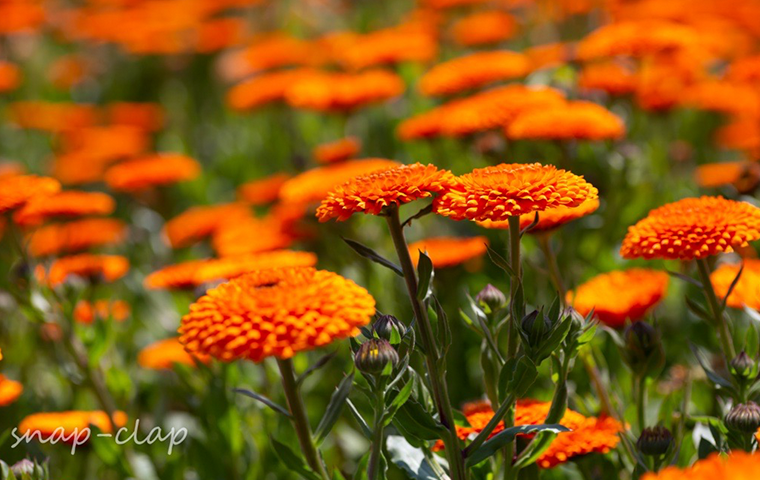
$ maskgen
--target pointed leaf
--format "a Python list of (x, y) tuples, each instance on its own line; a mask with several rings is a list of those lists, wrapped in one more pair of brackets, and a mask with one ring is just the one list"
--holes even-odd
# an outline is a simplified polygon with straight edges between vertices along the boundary
[(538, 425), (527, 425), (511, 427), (502, 431), (484, 443), (467, 458), (467, 465), (471, 467), (489, 458), (513, 441), (518, 434), (530, 434), (545, 431), (556, 433), (567, 432), (571, 430), (559, 424), (540, 424)]
[(312, 374), (325, 365), (337, 355), (337, 351), (335, 351), (325, 355), (320, 358), (312, 365), (299, 376), (297, 380), (297, 385), (301, 385), (305, 379)]
[(321, 444), (338, 419), (347, 399), (352, 387), (353, 383), (354, 374), (352, 373), (342, 380), (335, 391), (332, 395), (324, 415), (320, 421), (314, 434), (314, 438), (317, 445)]
[(360, 255), (393, 271), (398, 275), (402, 277), (404, 276), (402, 269), (394, 263), (386, 259), (370, 248), (365, 246), (362, 244), (353, 240), (341, 237), (352, 249)]
[(240, 388), (234, 388), (233, 392), (247, 396), (256, 400), (260, 402), (269, 407), (275, 411), (287, 417), (291, 418), (292, 416), (290, 412), (285, 408), (264, 396), (248, 390)]
[(705, 373), (710, 381), (715, 384), (716, 387), (721, 388), (725, 388), (730, 391), (734, 390), (731, 382), (723, 377), (717, 374), (711, 369), (708, 366), (707, 362), (703, 359), (702, 355), (698, 349), (692, 344), (690, 344), (690, 348), (705, 372)]
[(502, 256), (492, 248), (486, 244), (487, 252), (492, 262), (506, 272), (511, 276), (513, 276), (514, 272), (508, 261)]
[(743, 261), (740, 268), (735, 277), (730, 285), (724, 298), (721, 304), (721, 311), (725, 311), (728, 299), (735, 288), (742, 275), (745, 265)]
[(307, 466), (302, 457), (296, 454), (291, 448), (275, 439), (271, 437), (271, 442), (275, 453), (280, 459), (283, 465), (290, 470), (297, 473), (307, 480), (320, 480), (320, 477), (311, 469)]
[(674, 271), (666, 270), (668, 274), (681, 280), (691, 284), (701, 289), (704, 288), (701, 282), (687, 275), (682, 274)]
[(707, 311), (703, 306), (686, 296), (685, 301), (687, 308), (699, 318), (708, 322), (712, 322), (713, 318)]
[(407, 219), (402, 223), (402, 227), (411, 226), (412, 221), (420, 218), (433, 212), (433, 205), (429, 204)]
[(434, 272), (432, 261), (426, 253), (419, 250), (419, 258), (417, 267), (418, 275), (418, 285), (417, 298), (420, 300), (424, 300), (430, 292), (430, 286), (433, 278)]
[(405, 384), (391, 402), (384, 413), (383, 420), (383, 426), (389, 425), (400, 408), (409, 398), (412, 392), (414, 383), (410, 381)]
[(359, 425), (363, 435), (368, 439), (372, 440), (372, 432), (369, 426), (366, 421), (350, 399), (346, 399), (346, 403), (348, 406), (349, 410), (353, 415)]
[(414, 447), (406, 441), (403, 437), (396, 435), (389, 435), (386, 440), (386, 448), (390, 456), (390, 461), (406, 473), (407, 477), (413, 480), (444, 480), (436, 472), (425, 457), (424, 452), (420, 449)]

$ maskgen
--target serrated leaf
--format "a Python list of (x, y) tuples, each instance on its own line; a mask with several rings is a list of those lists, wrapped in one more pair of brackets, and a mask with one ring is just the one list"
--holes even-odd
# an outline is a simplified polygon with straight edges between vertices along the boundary
[(681, 280), (691, 284), (701, 289), (705, 288), (704, 287), (701, 282), (691, 277), (677, 272), (666, 270), (668, 274)]
[(344, 378), (333, 393), (329, 402), (327, 408), (314, 433), (314, 438), (317, 445), (321, 444), (338, 419), (347, 399), (352, 387), (353, 383), (354, 374), (352, 373)]
[(291, 413), (284, 407), (278, 404), (264, 396), (249, 390), (240, 388), (236, 388), (232, 390), (235, 393), (241, 394), (254, 399), (258, 401), (267, 406), (273, 410), (289, 418), (293, 418), (292, 417)]
[(297, 473), (307, 480), (320, 480), (320, 477), (311, 469), (306, 465), (305, 461), (290, 448), (286, 445), (273, 438), (270, 439), (275, 454), (280, 458), (283, 465), (290, 470)]
[(370, 248), (365, 246), (362, 244), (353, 240), (341, 237), (352, 249), (360, 255), (393, 271), (398, 275), (402, 277), (404, 276), (402, 269), (399, 266), (383, 257), (379, 254)]
[(432, 262), (428, 255), (425, 252), (419, 251), (419, 258), (417, 267), (418, 277), (418, 283), (417, 298), (421, 301), (425, 299), (430, 293), (430, 287), (434, 274), (434, 270)]
[(467, 458), (467, 466), (471, 467), (489, 458), (513, 441), (518, 434), (531, 434), (544, 431), (556, 433), (567, 432), (571, 430), (559, 424), (540, 424), (538, 425), (526, 425), (511, 427), (500, 432), (484, 443)]

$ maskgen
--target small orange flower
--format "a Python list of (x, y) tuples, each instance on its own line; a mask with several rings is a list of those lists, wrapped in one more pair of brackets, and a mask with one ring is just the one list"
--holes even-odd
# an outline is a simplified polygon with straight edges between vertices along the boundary
[(625, 271), (615, 271), (598, 275), (580, 286), (574, 291), (569, 291), (566, 296), (566, 301), (570, 304), (583, 316), (587, 316), (593, 309), (596, 317), (604, 324), (614, 328), (624, 327), (627, 320), (636, 321), (644, 317), (666, 294), (670, 276), (665, 272), (653, 270), (633, 268)]
[(421, 251), (427, 254), (430, 258), (435, 268), (443, 268), (457, 265), (482, 256), (486, 253), (488, 242), (487, 237), (473, 237), (469, 238), (447, 237), (435, 237), (426, 239), (410, 244), (408, 247), (410, 255), (414, 264), (418, 263)]
[(529, 59), (530, 71), (557, 67), (563, 65), (574, 58), (574, 49), (572, 45), (566, 43), (556, 42), (532, 47), (525, 49), (523, 53)]
[(201, 168), (198, 162), (186, 156), (178, 154), (158, 154), (150, 156), (129, 160), (112, 167), (105, 173), (105, 180), (112, 189), (121, 191), (136, 192), (152, 187), (180, 182), (194, 179), (200, 174)]
[(732, 122), (720, 128), (716, 133), (716, 142), (722, 149), (732, 149), (744, 151), (752, 159), (760, 159), (760, 118), (749, 116), (743, 116), (734, 119)]
[(143, 348), (138, 355), (138, 364), (143, 368), (154, 370), (172, 370), (175, 364), (185, 365), (196, 368), (197, 362), (208, 363), (210, 359), (209, 355), (199, 354), (192, 355), (186, 351), (184, 346), (180, 343), (179, 338), (170, 338), (155, 342)]
[(197, 286), (220, 280), (229, 280), (254, 271), (288, 267), (313, 267), (318, 260), (314, 253), (283, 250), (276, 250), (262, 253), (208, 260), (199, 266), (194, 275), (193, 281)]
[(436, 32), (434, 28), (430, 28), (423, 20), (412, 19), (407, 22), (394, 27), (377, 30), (363, 34), (349, 33), (340, 33), (323, 38), (318, 44), (326, 44), (331, 52), (330, 56), (338, 63), (351, 70), (358, 70), (369, 67), (406, 62), (426, 62), (433, 59), (438, 51)]
[(26, 167), (22, 164), (18, 162), (12, 161), (2, 161), (0, 164), (0, 179), (3, 179), (12, 176), (22, 175), (26, 173)]
[(89, 69), (86, 60), (78, 55), (73, 54), (71, 55), (66, 55), (55, 60), (47, 69), (47, 76), (53, 86), (58, 89), (63, 90), (69, 90), (85, 79)]
[(52, 224), (41, 227), (32, 232), (29, 239), (29, 251), (34, 256), (44, 256), (57, 254), (63, 252), (70, 252), (79, 251), (96, 246), (109, 245), (121, 242), (126, 237), (126, 224), (120, 220), (105, 218), (90, 218), (64, 223)]
[[(735, 287), (729, 296), (726, 304), (732, 308), (743, 309), (745, 306), (756, 310), (760, 310), (760, 260), (754, 259), (743, 259), (744, 268), (741, 276)], [(741, 266), (740, 264), (732, 264), (724, 263), (710, 275), (711, 282), (717, 296), (721, 299), (725, 298), (729, 288), (738, 273)]]
[(704, 110), (736, 115), (745, 115), (755, 118), (760, 118), (760, 91), (754, 86), (724, 81), (705, 81), (692, 86), (682, 93), (682, 101), (684, 105)]
[(150, 274), (144, 279), (144, 284), (147, 289), (190, 289), (195, 287), (195, 276), (200, 267), (205, 264), (208, 260), (193, 260), (165, 267)]
[(714, 188), (726, 185), (734, 185), (740, 193), (744, 193), (753, 190), (760, 182), (760, 164), (755, 162), (743, 161), (737, 161), (733, 162), (724, 162), (705, 164), (698, 166), (695, 173), (695, 177), (698, 185), (704, 188)]
[(98, 113), (95, 106), (86, 104), (62, 103), (50, 103), (36, 101), (16, 102), (10, 105), (10, 120), (22, 128), (55, 132), (70, 131), (95, 125), (97, 121)]
[(367, 70), (357, 73), (342, 73), (320, 72), (311, 75), (307, 75), (297, 81), (286, 90), (285, 97), (286, 102), (293, 107), (321, 111), (350, 111), (374, 103), (382, 102), (401, 95), (405, 88), (402, 79), (395, 73), (383, 70)]
[(0, 93), (11, 91), (17, 88), (21, 81), (21, 74), (19, 68), (15, 65), (11, 63), (3, 61), (0, 61)]
[(307, 268), (287, 268), (259, 271), (239, 277), (209, 291), (190, 307), (190, 312), (182, 318), (180, 329), (181, 341), (190, 353), (205, 353), (223, 361), (248, 359), (258, 363), (270, 355), (282, 359), (290, 358), (296, 353), (326, 345), (336, 340), (359, 334), (358, 327), (366, 325), (375, 311), (375, 301), (365, 289), (334, 273)]
[(310, 65), (314, 63), (315, 51), (314, 45), (310, 42), (285, 35), (280, 32), (255, 39), (253, 43), (242, 51), (234, 61), (241, 63), (241, 72), (244, 76), (254, 73), (281, 67), (297, 65)]
[(740, 247), (760, 238), (760, 209), (748, 203), (724, 199), (725, 198), (704, 196), (699, 198), (687, 198), (660, 207), (649, 212), (648, 216), (629, 228), (621, 248), (621, 255), (625, 258), (654, 258), (687, 260), (698, 259), (724, 252), (731, 252)]
[(87, 158), (108, 163), (121, 159), (142, 154), (149, 148), (150, 140), (145, 130), (139, 126), (129, 125), (111, 125), (98, 127), (87, 127), (64, 133), (62, 140), (63, 150), (68, 153), (81, 152)]
[[(20, 435), (27, 435), (46, 440), (55, 434), (61, 441), (65, 435), (70, 437), (69, 441), (73, 442), (76, 434), (91, 426), (95, 426), (104, 433), (113, 433), (112, 425), (108, 414), (103, 411), (66, 411), (62, 412), (39, 413), (30, 415), (21, 420), (18, 429)], [(127, 421), (127, 417), (124, 412), (118, 411), (113, 414), (113, 422), (118, 427), (123, 427)]]
[(200, 240), (211, 235), (224, 223), (236, 221), (250, 216), (250, 212), (247, 206), (239, 203), (230, 203), (218, 205), (192, 207), (181, 214), (166, 222), (164, 229), (165, 236), (172, 248), (181, 248), (191, 245)]
[(57, 180), (47, 177), (42, 177), (34, 175), (9, 175), (0, 178), (0, 214), (22, 206), (31, 199), (44, 196), (51, 195), (59, 191), (61, 187)]
[(163, 127), (165, 114), (163, 109), (160, 104), (146, 102), (142, 103), (136, 102), (116, 102), (109, 104), (106, 108), (106, 118), (108, 122), (114, 125), (118, 125), (135, 127), (145, 131), (151, 132), (158, 131)]
[(471, 14), (455, 22), (452, 28), (452, 34), (456, 43), (465, 46), (473, 46), (497, 43), (507, 40), (513, 37), (517, 30), (517, 23), (515, 17), (505, 12), (497, 10), (489, 10)]
[(281, 189), (290, 176), (285, 173), (277, 173), (270, 176), (245, 183), (238, 188), (238, 197), (243, 201), (255, 206), (263, 205), (275, 202), (279, 197)]
[(9, 379), (3, 375), (0, 375), (0, 407), (8, 406), (16, 401), (23, 392), (23, 385), (19, 382)]
[(448, 95), (467, 90), (478, 88), (494, 82), (522, 77), (528, 74), (530, 70), (530, 65), (526, 56), (520, 53), (508, 51), (495, 51), (491, 52), (481, 52), (457, 58), (438, 64), (425, 74), (420, 81), (420, 88), (423, 94), (430, 96)]
[(0, 34), (23, 33), (28, 33), (37, 30), (45, 21), (45, 8), (41, 3), (33, 2), (3, 2), (0, 6)]
[(85, 324), (92, 324), (96, 318), (102, 320), (111, 319), (117, 322), (122, 322), (128, 318), (131, 312), (131, 309), (128, 303), (122, 300), (106, 300), (102, 299), (91, 302), (84, 300), (78, 302), (75, 307), (73, 314), (74, 318), (78, 323)]
[[(551, 231), (567, 223), (595, 212), (599, 208), (600, 203), (598, 198), (592, 198), (587, 200), (575, 207), (570, 207), (562, 206), (548, 209), (538, 212), (538, 222), (527, 233), (532, 234)], [(487, 221), (477, 222), (480, 226), (487, 228), (504, 229), (508, 229), (509, 225), (508, 221)], [(525, 214), (520, 216), (520, 228), (523, 229), (533, 224), (535, 220), (536, 213)]]
[(116, 255), (98, 255), (85, 253), (81, 254), (58, 258), (52, 263), (47, 277), (47, 281), (50, 286), (56, 286), (62, 284), (69, 275), (92, 278), (101, 276), (107, 282), (112, 282), (126, 275), (129, 269), (129, 262), (125, 257)]
[(439, 9), (443, 9), (468, 6), (480, 4), (487, 3), (488, 0), (424, 0), (420, 3), (425, 7)]
[(380, 215), (385, 207), (392, 205), (401, 205), (422, 198), (427, 198), (448, 188), (454, 177), (448, 170), (439, 170), (433, 165), (424, 165), (416, 163), (353, 178), (329, 192), (317, 210), (317, 216), (322, 223), (336, 217), (337, 221), (345, 221), (356, 212), (374, 215)]
[(730, 81), (739, 83), (756, 84), (760, 81), (760, 55), (753, 55), (736, 60), (731, 64), (725, 74), (725, 78)]
[(738, 450), (733, 450), (727, 457), (715, 452), (705, 459), (699, 460), (691, 466), (682, 469), (676, 466), (669, 466), (656, 473), (645, 473), (640, 480), (712, 480), (721, 478), (735, 480), (753, 480), (760, 469), (760, 455), (748, 453)]
[(347, 137), (342, 139), (322, 144), (314, 148), (313, 153), (314, 158), (320, 163), (325, 164), (339, 162), (353, 158), (357, 155), (361, 147), (361, 143), (359, 139), (355, 137)]
[(209, 19), (197, 26), (197, 37), (195, 40), (195, 50), (201, 53), (209, 53), (214, 52), (237, 45), (244, 39), (246, 32), (246, 26), (244, 18), (226, 17)]
[(619, 56), (628, 56), (637, 57), (693, 47), (701, 42), (699, 33), (695, 28), (673, 22), (658, 20), (643, 20), (641, 21), (625, 21), (602, 26), (588, 35), (578, 44), (577, 55), (580, 60), (589, 60)]
[(511, 216), (518, 216), (561, 206), (576, 207), (586, 200), (598, 197), (598, 190), (581, 177), (564, 170), (558, 170), (555, 166), (535, 164), (502, 164), (497, 166), (482, 168), (456, 178), (454, 184), (441, 196), (434, 201), (434, 213), (457, 220), (467, 219), (477, 221), (506, 221)]
[(226, 99), (229, 106), (238, 111), (250, 110), (272, 102), (284, 101), (286, 93), (290, 87), (305, 77), (316, 74), (313, 69), (303, 68), (261, 74), (237, 84), (228, 91)]
[(622, 119), (602, 106), (590, 102), (580, 101), (575, 101), (545, 109), (534, 109), (521, 114), (504, 130), (510, 139), (592, 140), (620, 139), (625, 133), (625, 127)]
[(602, 62), (585, 66), (580, 72), (578, 79), (578, 87), (583, 90), (596, 90), (603, 91), (613, 96), (625, 95), (635, 93), (637, 86), (637, 78), (636, 74), (619, 63), (609, 62)]
[(38, 196), (33, 198), (14, 214), (13, 218), (16, 223), (24, 226), (37, 225), (48, 219), (61, 216), (70, 217), (89, 215), (107, 215), (113, 212), (115, 208), (115, 203), (112, 197), (104, 193), (77, 191), (61, 191), (52, 195)]
[(252, 217), (243, 217), (234, 222), (226, 222), (219, 225), (212, 237), (212, 247), (220, 257), (229, 257), (263, 252), (290, 247), (295, 239), (292, 235), (288, 233), (276, 219), (268, 218), (261, 219)]

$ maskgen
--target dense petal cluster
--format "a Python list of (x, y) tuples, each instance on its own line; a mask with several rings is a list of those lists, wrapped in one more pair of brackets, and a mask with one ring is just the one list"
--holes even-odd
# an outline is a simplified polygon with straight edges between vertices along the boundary
[(105, 175), (106, 182), (110, 188), (121, 191), (134, 192), (157, 186), (171, 184), (196, 178), (200, 173), (201, 169), (199, 163), (187, 156), (176, 154), (160, 154), (126, 161), (109, 168)]
[(687, 198), (657, 208), (649, 212), (648, 216), (629, 228), (621, 247), (621, 255), (625, 258), (656, 258), (689, 260), (703, 258), (723, 252), (731, 252), (737, 247), (746, 246), (749, 242), (760, 239), (760, 209), (748, 203), (716, 197), (703, 196), (699, 198)]
[(420, 89), (423, 94), (430, 96), (448, 95), (484, 86), (493, 82), (523, 77), (530, 72), (530, 64), (528, 58), (520, 53), (508, 51), (495, 51), (491, 52), (481, 52), (458, 58), (438, 64), (425, 74), (420, 81)]
[(489, 10), (474, 13), (462, 18), (454, 23), (451, 31), (454, 41), (459, 44), (465, 46), (472, 46), (498, 43), (512, 38), (515, 34), (517, 30), (517, 22), (514, 16), (508, 13), (497, 10)]
[[(599, 208), (600, 203), (598, 198), (592, 198), (586, 200), (576, 207), (570, 207), (562, 206), (520, 216), (520, 228), (523, 229), (533, 225), (527, 233), (537, 233), (550, 231), (560, 227), (567, 223), (577, 219), (591, 214)], [(496, 229), (509, 229), (509, 221), (487, 221), (477, 222), (481, 227)], [(538, 215), (538, 220), (536, 223), (536, 215)]]
[(275, 202), (279, 197), (280, 191), (285, 183), (290, 177), (287, 173), (277, 173), (267, 177), (245, 183), (238, 188), (238, 196), (241, 200), (254, 206), (263, 205)]
[(287, 267), (313, 267), (317, 262), (317, 256), (310, 252), (303, 252), (284, 250), (276, 250), (263, 253), (209, 260), (200, 265), (194, 276), (194, 284), (199, 285), (219, 280), (229, 280), (253, 271)]
[(30, 235), (28, 245), (30, 253), (34, 256), (44, 256), (57, 254), (63, 252), (71, 252), (80, 251), (91, 247), (115, 244), (120, 242), (126, 237), (127, 227), (125, 223), (119, 220), (107, 218), (92, 218), (63, 223), (56, 223), (43, 226), (37, 229)]
[[(58, 435), (69, 436), (71, 442), (75, 439), (73, 435), (91, 426), (95, 426), (104, 433), (113, 433), (113, 427), (107, 413), (103, 411), (67, 411), (63, 412), (37, 413), (23, 418), (18, 427), (19, 435), (30, 435), (35, 434), (35, 438), (49, 439), (54, 433)], [(112, 419), (114, 424), (118, 427), (123, 427), (127, 421), (127, 416), (124, 412), (116, 411)]]
[(58, 258), (51, 265), (47, 277), (47, 283), (53, 286), (60, 285), (71, 275), (89, 278), (101, 278), (107, 282), (112, 282), (126, 275), (129, 269), (129, 262), (125, 257), (117, 255), (99, 255), (86, 253)]
[(691, 466), (682, 469), (676, 466), (669, 466), (656, 473), (647, 473), (642, 476), (641, 480), (712, 480), (721, 478), (735, 480), (754, 480), (760, 470), (760, 455), (748, 453), (734, 449), (728, 457), (718, 453), (711, 454), (708, 458), (698, 461)]
[(323, 346), (339, 339), (357, 335), (359, 327), (368, 323), (375, 310), (375, 301), (365, 289), (334, 273), (307, 268), (286, 268), (259, 271), (236, 278), (209, 291), (190, 307), (190, 312), (184, 316), (180, 327), (181, 341), (190, 353), (205, 353), (224, 361), (247, 359), (257, 362), (271, 356), (283, 359), (291, 357), (298, 352)]
[(443, 268), (457, 265), (482, 256), (486, 253), (487, 249), (488, 241), (486, 237), (472, 237), (468, 238), (452, 237), (432, 237), (409, 244), (408, 248), (411, 258), (415, 265), (419, 262), (420, 252), (426, 253), (430, 258), (435, 268)]
[(512, 139), (583, 140), (595, 140), (620, 139), (625, 133), (625, 127), (622, 119), (602, 106), (589, 102), (579, 101), (556, 105), (545, 109), (534, 109), (521, 114), (505, 129), (507, 136)]
[(213, 234), (220, 225), (229, 222), (234, 222), (250, 215), (248, 207), (239, 203), (232, 203), (210, 206), (200, 206), (192, 207), (181, 214), (166, 222), (164, 229), (165, 237), (173, 248), (185, 247)]
[(77, 191), (61, 191), (51, 195), (34, 197), (15, 213), (13, 218), (16, 223), (26, 226), (39, 224), (48, 219), (61, 216), (67, 217), (89, 215), (107, 215), (113, 212), (115, 208), (115, 203), (112, 197), (104, 193)]
[(7, 175), (0, 178), (0, 214), (22, 206), (31, 199), (37, 196), (45, 196), (53, 194), (59, 191), (61, 187), (57, 180), (47, 177), (42, 177), (34, 175)]
[(143, 368), (154, 370), (170, 370), (177, 364), (195, 367), (197, 362), (206, 363), (210, 362), (210, 356), (198, 353), (192, 355), (186, 351), (184, 346), (180, 343), (179, 338), (170, 338), (155, 342), (145, 347), (139, 352), (138, 359), (138, 364)]
[(325, 164), (333, 163), (355, 158), (361, 147), (361, 141), (356, 137), (348, 137), (322, 144), (314, 148), (313, 153), (314, 158), (320, 163)]
[[(728, 298), (726, 303), (729, 307), (741, 309), (745, 306), (756, 310), (760, 310), (760, 260), (754, 259), (746, 259), (743, 261), (743, 269), (742, 274)], [(716, 294), (721, 299), (725, 298), (742, 265), (742, 264), (732, 264), (726, 263), (717, 268), (710, 276), (710, 279)]]

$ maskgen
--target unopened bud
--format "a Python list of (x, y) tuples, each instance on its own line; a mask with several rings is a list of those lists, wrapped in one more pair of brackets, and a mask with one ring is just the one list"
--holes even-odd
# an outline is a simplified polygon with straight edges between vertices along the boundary
[(733, 375), (740, 379), (746, 379), (757, 375), (756, 364), (746, 352), (744, 350), (730, 361), (730, 370)]
[(375, 339), (373, 338), (362, 344), (357, 351), (354, 358), (356, 366), (361, 372), (374, 375), (382, 373), (390, 363), (394, 368), (399, 363), (399, 358), (398, 354), (391, 344), (386, 339)]
[(397, 338), (401, 338), (406, 331), (406, 327), (402, 322), (392, 315), (382, 315), (377, 318), (373, 324), (373, 329), (379, 338), (387, 340), (390, 342), (394, 336), (394, 332), (398, 334)]
[(11, 470), (16, 476), (29, 475), (33, 475), (35, 472), (35, 464), (28, 459), (24, 459), (11, 466)]
[(755, 433), (760, 427), (760, 407), (754, 402), (750, 401), (745, 404), (738, 404), (733, 407), (725, 417), (725, 424), (728, 429), (746, 433)]
[(479, 305), (487, 312), (495, 312), (504, 306), (507, 301), (505, 294), (497, 288), (490, 284), (488, 284), (476, 295), (475, 299)]
[(539, 347), (552, 328), (552, 322), (547, 316), (537, 310), (535, 310), (523, 318), (521, 322), (521, 327), (524, 333), (529, 345), (532, 347)]
[(624, 333), (625, 346), (624, 359), (633, 372), (638, 375), (646, 375), (662, 367), (665, 359), (664, 352), (659, 333), (655, 328), (646, 322), (642, 321), (637, 321), (628, 326)]
[(642, 432), (637, 442), (638, 449), (645, 455), (658, 456), (665, 454), (670, 448), (674, 441), (672, 434), (668, 429), (662, 426), (657, 426), (650, 428), (645, 428)]

